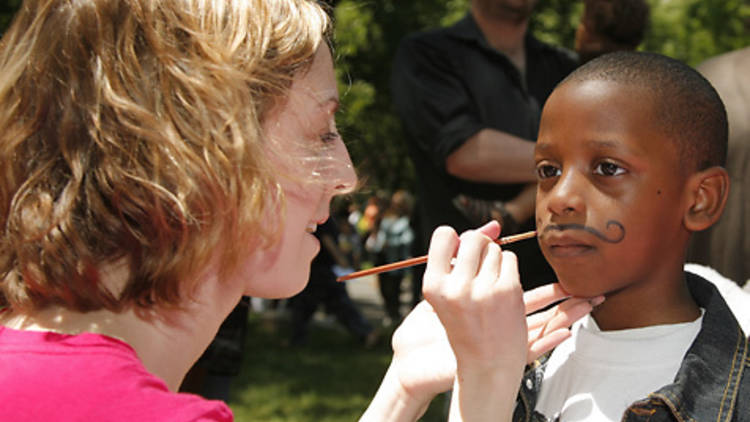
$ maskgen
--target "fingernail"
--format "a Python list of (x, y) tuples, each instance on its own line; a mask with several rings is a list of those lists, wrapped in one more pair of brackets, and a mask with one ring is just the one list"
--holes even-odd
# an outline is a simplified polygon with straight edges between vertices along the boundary
[(605, 297), (603, 296), (599, 296), (594, 298), (589, 299), (589, 302), (593, 308), (599, 305), (605, 301)]

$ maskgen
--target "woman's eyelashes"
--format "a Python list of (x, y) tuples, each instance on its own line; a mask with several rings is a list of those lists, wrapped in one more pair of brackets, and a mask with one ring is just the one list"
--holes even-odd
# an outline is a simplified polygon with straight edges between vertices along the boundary
[(337, 132), (333, 131), (329, 131), (320, 135), (320, 139), (324, 144), (328, 144), (334, 142), (340, 138), (340, 136)]

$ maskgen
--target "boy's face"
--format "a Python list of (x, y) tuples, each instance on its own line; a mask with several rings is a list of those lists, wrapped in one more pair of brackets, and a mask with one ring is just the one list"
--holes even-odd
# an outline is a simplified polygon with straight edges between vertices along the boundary
[(681, 225), (688, 196), (684, 194), (686, 177), (680, 166), (676, 145), (658, 128), (650, 93), (642, 88), (605, 81), (572, 82), (557, 88), (549, 98), (543, 112), (535, 154), (539, 182), (536, 207), (538, 238), (542, 250), (566, 290), (573, 295), (590, 296), (613, 292), (654, 278), (671, 276), (676, 262), (682, 262), (687, 232)]

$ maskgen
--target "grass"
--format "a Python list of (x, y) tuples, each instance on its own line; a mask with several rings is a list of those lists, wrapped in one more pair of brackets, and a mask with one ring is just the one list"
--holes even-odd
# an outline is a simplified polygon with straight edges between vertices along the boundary
[[(336, 325), (316, 323), (312, 326), (308, 343), (300, 347), (287, 346), (285, 341), (289, 335), (289, 328), (286, 320), (252, 312), (249, 321), (246, 351), (241, 372), (233, 381), (231, 397), (229, 403), (237, 421), (292, 422), (320, 421), (333, 422), (358, 420), (373, 396), (391, 359), (390, 338), (391, 332), (384, 332), (380, 343), (370, 349), (366, 349)], [(441, 421), (444, 402), (442, 396), (435, 399), (422, 420), (426, 422)]]

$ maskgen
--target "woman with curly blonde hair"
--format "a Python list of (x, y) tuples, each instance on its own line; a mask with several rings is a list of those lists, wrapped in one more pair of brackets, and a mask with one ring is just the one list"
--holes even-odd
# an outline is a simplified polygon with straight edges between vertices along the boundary
[[(289, 297), (305, 287), (310, 262), (320, 247), (312, 232), (327, 218), (332, 197), (353, 190), (357, 179), (333, 118), (339, 102), (328, 39), (330, 24), (325, 8), (310, 0), (26, 0), (0, 43), (0, 318), (0, 420), (227, 421), (233, 417), (226, 404), (176, 392), (182, 378), (214, 336), (220, 324), (243, 295), (271, 298)], [(375, 420), (415, 420), (434, 394), (451, 386), (456, 363), (436, 314), (426, 305), (400, 331), (407, 334), (418, 326), (420, 342), (395, 340), (394, 362), (365, 417)], [(495, 224), (462, 242), (456, 266), (467, 260), (478, 267), (471, 276), (451, 277), (471, 284), (481, 263), (488, 263), (500, 294), (480, 296), (491, 303), (465, 312), (467, 324), (471, 316), (494, 314), (511, 333), (527, 326), (514, 273), (500, 278), (500, 254), (485, 252), (500, 229)], [(509, 365), (493, 365), (499, 361), (513, 363), (506, 385), (517, 385), (516, 370), (523, 365), (498, 352), (489, 360), (472, 355), (478, 350), (508, 350), (515, 357), (519, 350), (465, 335), (453, 345), (476, 341), (470, 353), (456, 352), (470, 385), (487, 385), (477, 368), (486, 365), (506, 371)], [(435, 244), (444, 252), (429, 264), (447, 274), (459, 240), (453, 231), (444, 231)], [(427, 354), (425, 344), (439, 345), (445, 360), (413, 359)], [(531, 342), (534, 352), (558, 331), (549, 329)], [(449, 304), (467, 297), (459, 295), (435, 306), (439, 316)], [(471, 409), (472, 401), (464, 397), (464, 406)], [(543, 301), (560, 297), (550, 292)]]

